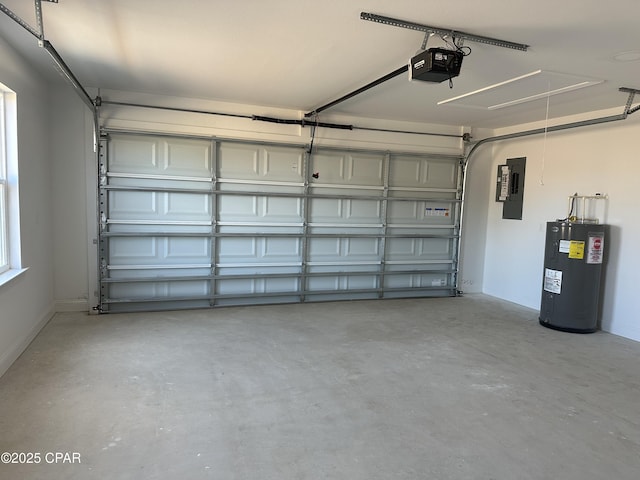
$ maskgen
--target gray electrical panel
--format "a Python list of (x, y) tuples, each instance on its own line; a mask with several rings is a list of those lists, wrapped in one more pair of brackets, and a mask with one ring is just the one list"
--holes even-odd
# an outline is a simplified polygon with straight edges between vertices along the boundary
[(605, 239), (608, 235), (608, 226), (600, 224), (582, 224), (565, 221), (547, 222), (541, 306), (539, 320), (542, 325), (559, 330), (578, 333), (591, 333), (598, 329), (600, 293), (605, 250)]
[(496, 201), (503, 202), (503, 219), (522, 219), (526, 157), (508, 159), (506, 164), (502, 165), (498, 165), (496, 191)]

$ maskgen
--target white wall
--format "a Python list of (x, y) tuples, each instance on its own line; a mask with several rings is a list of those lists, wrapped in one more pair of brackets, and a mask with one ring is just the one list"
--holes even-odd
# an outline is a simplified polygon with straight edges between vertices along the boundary
[(92, 186), (87, 180), (87, 163), (93, 161), (94, 157), (86, 152), (87, 142), (91, 142), (91, 135), (85, 131), (85, 121), (90, 112), (71, 87), (63, 84), (52, 88), (51, 96), (51, 144), (54, 155), (54, 167), (52, 171), (53, 206), (54, 216), (53, 234), (55, 283), (54, 292), (57, 311), (88, 310), (89, 304), (87, 222), (87, 209), (95, 210), (95, 201), (91, 205), (88, 200), (88, 190)]
[[(499, 142), (482, 146), (470, 161), (467, 197), (467, 205), (472, 205), (469, 218), (465, 226), (473, 224), (474, 228), (466, 230), (465, 255), (470, 256), (475, 252), (484, 253), (483, 261), (476, 259), (473, 265), (463, 264), (464, 278), (477, 282), (481, 276), (481, 287), (474, 283), (475, 289), (537, 310), (540, 304), (546, 222), (566, 217), (568, 208), (567, 196), (577, 192), (582, 195), (609, 194), (608, 204), (598, 212), (603, 221), (611, 225), (611, 234), (607, 241), (609, 260), (606, 268), (602, 315), (602, 330), (640, 341), (640, 298), (634, 290), (640, 264), (636, 246), (640, 233), (637, 208), (638, 179), (640, 175), (640, 164), (637, 160), (637, 136), (640, 131), (640, 113), (624, 121), (559, 132), (536, 136)], [(495, 201), (496, 166), (516, 157), (527, 157), (523, 220), (502, 220), (502, 204)], [(495, 132), (495, 135), (541, 127), (532, 124)], [(622, 113), (622, 108), (613, 111), (591, 113), (590, 118)]]
[(54, 311), (53, 294), (52, 190), (51, 185), (52, 160), (49, 145), (49, 93), (47, 84), (0, 38), (0, 81), (17, 93), (19, 178), (22, 248), (22, 266), (29, 268), (25, 273), (0, 287), (0, 375), (5, 371), (52, 316)]

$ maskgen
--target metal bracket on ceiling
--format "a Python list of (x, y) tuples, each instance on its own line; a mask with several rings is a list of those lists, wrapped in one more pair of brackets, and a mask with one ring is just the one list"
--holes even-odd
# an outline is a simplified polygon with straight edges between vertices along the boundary
[(39, 46), (42, 47), (44, 46), (44, 41), (45, 37), (44, 32), (44, 25), (41, 2), (44, 1), (51, 3), (58, 3), (58, 0), (35, 0), (35, 7), (36, 19), (38, 27), (39, 33)]
[(464, 39), (480, 43), (523, 51), (527, 50), (529, 45), (507, 41), (489, 37), (466, 33), (461, 31), (458, 31), (425, 25), (384, 16), (369, 13), (365, 12), (361, 12), (360, 19), (402, 28), (412, 29), (417, 31), (430, 32), (444, 36), (450, 36), (457, 39)]
[(427, 43), (431, 36), (435, 35), (434, 32), (430, 31), (427, 31), (425, 34), (421, 47), (421, 50), (419, 51), (423, 51), (426, 50)]
[(40, 47), (43, 47), (44, 37), (45, 39), (44, 32), (44, 24), (42, 15), (41, 0), (35, 0), (35, 7), (36, 19), (38, 27), (39, 35), (39, 40), (38, 42)]
[(620, 87), (619, 90), (620, 92), (624, 92), (629, 94), (625, 108), (624, 114), (627, 115), (634, 113), (640, 109), (640, 105), (636, 106), (637, 107), (632, 107), (633, 102), (636, 94), (640, 94), (640, 90), (632, 88), (626, 87)]
[(38, 31), (30, 25), (15, 13), (3, 4), (0, 2), (0, 12), (2, 12), (21, 26), (39, 40), (39, 46), (43, 46), (42, 42), (44, 39), (44, 25), (42, 15), (41, 2), (44, 1), (57, 4), (59, 0), (35, 0), (35, 11), (38, 27)]
[(6, 15), (17, 23), (34, 36), (40, 39), (40, 33), (12, 11), (7, 7), (4, 4), (0, 3), (0, 11), (6, 14)]
[(41, 1), (48, 1), (52, 3), (58, 3), (58, 0), (35, 0), (36, 15), (40, 31), (35, 29), (3, 4), (0, 2), (0, 10), (34, 36), (38, 41), (38, 45), (46, 51), (50, 55), (59, 71), (66, 80), (72, 85), (76, 92), (90, 109), (95, 113), (95, 106), (92, 100), (84, 88), (50, 42), (45, 39), (44, 32), (41, 5)]

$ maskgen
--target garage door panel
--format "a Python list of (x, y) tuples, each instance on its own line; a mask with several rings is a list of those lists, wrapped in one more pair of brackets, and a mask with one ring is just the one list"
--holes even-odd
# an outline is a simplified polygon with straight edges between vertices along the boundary
[(298, 278), (301, 273), (301, 269), (299, 265), (287, 265), (283, 266), (275, 265), (263, 265), (257, 266), (253, 265), (237, 266), (227, 266), (218, 264), (217, 272), (220, 277), (238, 275), (253, 277), (267, 277), (271, 275), (286, 275), (290, 278)]
[(110, 221), (128, 220), (153, 221), (159, 223), (163, 221), (202, 222), (209, 223), (211, 219), (210, 198), (208, 194), (136, 191), (110, 191), (109, 195), (110, 211)]
[(176, 140), (164, 142), (165, 150), (163, 169), (162, 173), (167, 175), (204, 177), (207, 178), (211, 176), (211, 163), (212, 153), (210, 144), (203, 144), (202, 141)]
[(342, 213), (343, 209), (342, 200), (338, 199), (313, 199), (310, 203), (310, 221), (313, 223), (333, 223), (342, 217)]
[(351, 223), (381, 223), (381, 201), (365, 200), (347, 200), (343, 205), (343, 217)]
[(175, 260), (190, 261), (188, 262), (199, 261), (210, 261), (211, 257), (210, 246), (210, 242), (208, 238), (176, 238), (170, 237), (164, 242), (164, 246), (166, 247), (165, 258)]
[(192, 263), (209, 264), (211, 259), (210, 244), (206, 238), (183, 238), (161, 237), (112, 237), (109, 243), (111, 265), (174, 265), (184, 263), (194, 264)]
[(405, 288), (409, 289), (416, 288), (424, 288), (441, 287), (447, 285), (448, 281), (448, 274), (438, 273), (434, 273), (432, 274), (406, 275), (387, 275), (385, 278), (385, 287), (394, 289)]
[(394, 157), (391, 162), (390, 171), (390, 185), (393, 187), (401, 187), (444, 188), (457, 189), (458, 170), (459, 166), (456, 162), (449, 160), (432, 159), (427, 157)]
[(311, 291), (327, 291), (338, 290), (340, 287), (340, 277), (336, 276), (333, 277), (325, 276), (324, 277), (310, 278), (307, 281), (307, 289)]
[(381, 214), (381, 202), (373, 200), (337, 199), (316, 199), (311, 200), (310, 219), (311, 223), (330, 223), (363, 224), (368, 225), (382, 223)]
[(219, 204), (219, 221), (227, 223), (255, 222), (272, 223), (302, 223), (303, 219), (302, 207), (302, 203), (299, 198), (273, 197), (268, 197), (244, 195), (227, 195), (221, 194), (218, 196)]
[(256, 279), (232, 279), (230, 280), (218, 280), (216, 283), (216, 294), (222, 295), (241, 294), (252, 294), (256, 293)]
[(123, 191), (109, 191), (110, 218), (114, 220), (156, 218), (158, 215), (158, 209), (157, 192)]
[(347, 170), (345, 177), (349, 185), (372, 185), (383, 186), (383, 174), (385, 157), (380, 155), (351, 154), (347, 158), (346, 166)]
[(107, 312), (331, 300), (455, 295), (461, 190), (459, 159), (318, 148), (310, 156), (300, 146), (163, 136), (116, 134), (105, 140), (108, 155), (100, 157), (100, 202), (101, 308)]
[(109, 280), (122, 283), (127, 280), (138, 279), (146, 279), (150, 281), (155, 281), (159, 279), (178, 278), (187, 280), (191, 277), (208, 277), (211, 273), (211, 268), (209, 264), (204, 264), (200, 267), (190, 265), (184, 268), (179, 265), (152, 265), (148, 266), (130, 265), (113, 265), (109, 267)]
[(138, 300), (159, 298), (164, 299), (204, 296), (208, 295), (209, 289), (208, 281), (179, 281), (177, 282), (130, 283), (125, 283), (113, 284), (111, 287), (111, 298), (115, 300), (124, 299)]
[(276, 222), (289, 222), (298, 223), (303, 221), (302, 203), (301, 199), (297, 198), (267, 197), (262, 197), (261, 208), (261, 213), (263, 218)]
[(181, 139), (155, 139), (151, 137), (142, 137), (120, 136), (116, 135), (112, 138), (108, 167), (110, 173), (127, 173), (139, 175), (157, 175), (199, 177), (207, 178), (211, 176), (211, 146), (210, 142)]
[(263, 155), (263, 161), (262, 176), (267, 179), (285, 181), (299, 182), (302, 181), (304, 153), (297, 149), (288, 149), (272, 147), (262, 149)]
[(137, 263), (148, 263), (158, 259), (158, 244), (156, 238), (126, 238), (112, 238), (109, 242), (111, 265), (119, 265)]
[(335, 275), (337, 276), (325, 276), (313, 278), (309, 278), (307, 281), (307, 290), (313, 292), (347, 291), (351, 290), (370, 289), (376, 289), (378, 285), (378, 275), (364, 276)]
[(251, 260), (257, 260), (258, 254), (258, 243), (260, 239), (254, 238), (230, 237), (232, 238), (221, 238), (218, 242), (220, 264), (233, 263)]
[(369, 292), (362, 292), (355, 290), (345, 290), (341, 292), (322, 293), (322, 291), (316, 292), (305, 297), (315, 302), (324, 302), (341, 301), (368, 300), (379, 299), (379, 293), (375, 291)]
[(258, 216), (258, 198), (253, 196), (218, 195), (219, 209), (219, 221), (233, 221), (246, 220), (244, 221), (255, 220)]
[(218, 170), (218, 177), (222, 178), (255, 179), (259, 177), (259, 147), (251, 145), (231, 144), (223, 144), (219, 147)]
[(389, 210), (389, 218), (396, 224), (435, 225), (447, 225), (451, 224), (454, 213), (455, 205), (451, 203), (416, 201), (395, 201), (390, 203)]
[(316, 153), (313, 158), (311, 167), (313, 172), (318, 174), (318, 178), (312, 179), (312, 183), (334, 184), (339, 185), (370, 186), (382, 186), (385, 156), (381, 155), (372, 155), (353, 153), (327, 152), (325, 153)]
[(190, 220), (209, 221), (212, 215), (210, 207), (211, 205), (210, 196), (207, 194), (181, 193), (166, 193), (161, 196), (163, 207), (163, 217), (176, 220)]
[(115, 137), (111, 143), (109, 151), (108, 168), (109, 172), (114, 173), (157, 173), (160, 161), (159, 160), (160, 140), (151, 138), (135, 137)]
[(265, 181), (298, 182), (303, 182), (303, 165), (304, 153), (299, 149), (273, 147), (275, 146), (246, 145), (234, 143), (222, 143), (219, 148), (218, 171), (218, 177), (222, 179), (233, 179), (249, 181)]
[(263, 249), (262, 254), (262, 258), (273, 258), (286, 259), (295, 258), (296, 260), (300, 258), (300, 253), (301, 241), (297, 238), (267, 238), (269, 237), (263, 239), (262, 245)]
[(392, 238), (387, 241), (388, 260), (392, 261), (399, 260), (411, 261), (409, 260), (440, 259), (449, 258), (451, 254), (451, 249), (452, 243), (450, 239), (443, 239), (439, 238), (433, 239), (412, 239)]
[(243, 262), (272, 264), (277, 263), (297, 263), (301, 262), (300, 249), (300, 240), (296, 238), (263, 238), (224, 237), (219, 240), (219, 262), (221, 266), (228, 264), (238, 264)]
[(345, 262), (377, 262), (380, 258), (380, 241), (376, 238), (311, 238), (309, 244), (309, 262), (334, 262), (338, 263)]
[(263, 280), (263, 291), (266, 293), (271, 293), (286, 292), (295, 293), (300, 290), (300, 282), (298, 278), (283, 278), (267, 279), (269, 278)]
[(341, 249), (341, 242), (339, 238), (313, 238), (309, 240), (309, 257), (311, 261), (330, 260), (335, 260), (339, 258)]
[(371, 260), (378, 260), (380, 253), (380, 243), (378, 238), (347, 238), (342, 240), (344, 246), (343, 250), (344, 252), (344, 256), (351, 259)]
[(300, 287), (298, 278), (277, 278), (273, 279), (263, 278), (255, 278), (253, 279), (224, 279), (216, 281), (216, 293), (220, 295), (247, 295), (268, 293), (269, 294), (290, 294), (299, 292)]

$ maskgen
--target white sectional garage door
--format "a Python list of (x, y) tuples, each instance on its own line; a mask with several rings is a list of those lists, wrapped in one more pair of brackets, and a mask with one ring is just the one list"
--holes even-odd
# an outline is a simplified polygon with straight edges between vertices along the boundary
[(255, 143), (207, 138), (147, 135), (138, 133), (110, 132), (101, 140), (100, 190), (100, 310), (104, 312), (212, 307), (227, 305), (456, 295), (462, 176), (461, 157), (318, 148), (309, 156), (304, 146)]

